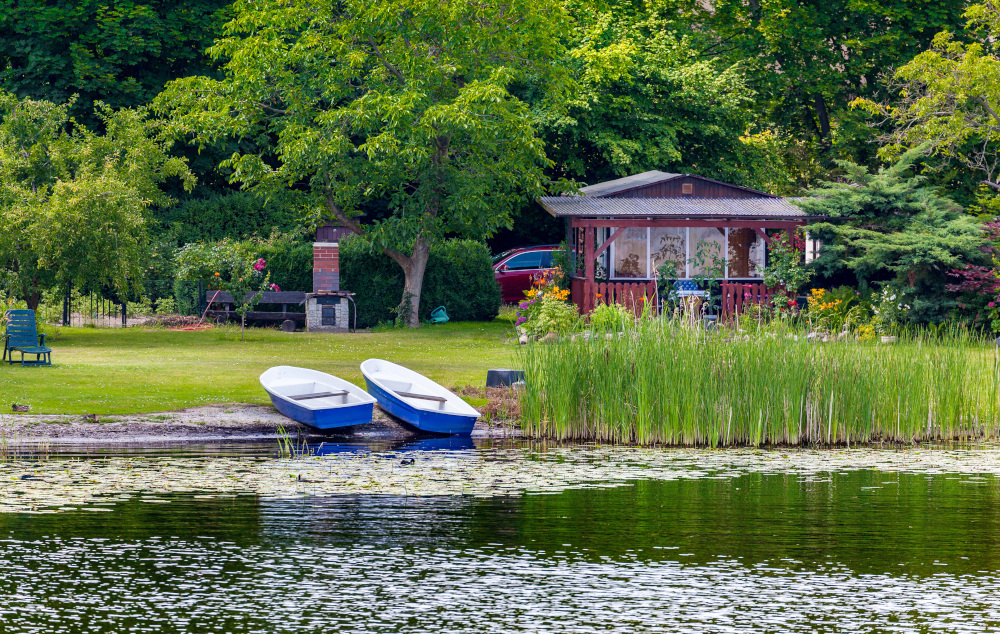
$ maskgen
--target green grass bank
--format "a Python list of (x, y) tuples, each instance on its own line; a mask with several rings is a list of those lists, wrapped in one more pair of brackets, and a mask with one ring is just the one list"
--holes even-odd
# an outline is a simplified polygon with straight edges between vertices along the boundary
[(522, 426), (529, 434), (567, 439), (696, 446), (841, 444), (879, 442), (915, 442), (945, 439), (997, 438), (1000, 427), (1000, 367), (996, 346), (957, 333), (935, 339), (910, 336), (890, 345), (852, 341), (821, 343), (788, 333), (692, 332), (669, 321), (644, 320), (618, 337), (599, 335), (592, 339), (528, 345), (517, 356), (529, 379), (522, 403)]
[(125, 414), (154, 412), (222, 402), (269, 403), (257, 379), (265, 369), (277, 365), (297, 365), (331, 373), (364, 386), (358, 365), (367, 358), (380, 357), (412, 368), (445, 385), (483, 385), (488, 368), (510, 366), (514, 349), (509, 342), (513, 332), (508, 320), (484, 323), (458, 323), (424, 327), (417, 330), (393, 329), (369, 333), (339, 334), (286, 333), (264, 329), (247, 329), (245, 343), (240, 341), (239, 327), (223, 327), (204, 331), (180, 332), (158, 329), (109, 329), (45, 327), (53, 353), (53, 367), (26, 367), (2, 365), (0, 369), (0, 407), (9, 413), (11, 403), (30, 404), (32, 414)]

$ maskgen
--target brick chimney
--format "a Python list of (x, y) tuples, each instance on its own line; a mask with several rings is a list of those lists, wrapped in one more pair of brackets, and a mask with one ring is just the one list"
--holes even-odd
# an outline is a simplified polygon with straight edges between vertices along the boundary
[(339, 262), (339, 247), (337, 242), (314, 242), (313, 247), (313, 293), (325, 291), (340, 291)]

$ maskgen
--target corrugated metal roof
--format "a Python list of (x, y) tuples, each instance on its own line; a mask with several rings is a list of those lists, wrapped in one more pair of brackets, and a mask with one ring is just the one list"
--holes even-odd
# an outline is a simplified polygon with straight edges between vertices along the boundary
[(539, 199), (540, 204), (550, 213), (558, 217), (644, 217), (697, 218), (747, 218), (762, 219), (807, 218), (807, 213), (784, 198), (603, 198), (581, 197), (544, 197)]
[(638, 187), (644, 186), (675, 178), (683, 175), (653, 170), (610, 181), (595, 184), (580, 188), (581, 193), (590, 197), (597, 197), (606, 196)]

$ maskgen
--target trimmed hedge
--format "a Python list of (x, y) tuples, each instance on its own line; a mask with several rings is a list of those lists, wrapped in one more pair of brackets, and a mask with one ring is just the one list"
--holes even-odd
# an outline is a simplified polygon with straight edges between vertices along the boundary
[[(451, 321), (489, 321), (497, 316), (501, 303), (500, 289), (495, 279), (489, 250), (484, 244), (476, 241), (455, 239), (439, 243), (431, 248), (421, 295), (420, 310), (421, 319), (429, 319), (431, 313), (436, 307), (444, 305)], [(403, 293), (404, 275), (398, 264), (360, 239), (349, 237), (340, 242), (341, 288), (356, 292), (358, 327), (370, 327), (394, 320)]]
[(216, 194), (203, 198), (189, 198), (170, 208), (153, 210), (153, 215), (176, 245), (202, 241), (217, 241), (227, 237), (236, 240), (248, 238), (254, 235), (264, 237), (269, 235), (276, 229), (283, 232), (292, 231), (301, 225), (297, 212), (293, 206), (284, 201), (266, 201), (249, 192), (238, 191), (224, 194)]

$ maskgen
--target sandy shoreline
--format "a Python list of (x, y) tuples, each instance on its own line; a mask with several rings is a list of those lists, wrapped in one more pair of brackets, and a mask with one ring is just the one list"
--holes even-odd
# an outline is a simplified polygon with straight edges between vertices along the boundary
[[(87, 420), (81, 415), (0, 414), (0, 437), (8, 442), (29, 443), (108, 445), (155, 445), (181, 443), (270, 441), (278, 438), (278, 427), (282, 425), (290, 437), (347, 442), (373, 440), (409, 440), (421, 437), (416, 431), (403, 426), (376, 407), (372, 423), (327, 434), (288, 419), (269, 406), (232, 403), (211, 405), (157, 413), (101, 416), (94, 420)], [(504, 438), (518, 435), (518, 430), (498, 425), (490, 425), (480, 420), (473, 431), (473, 438)]]

